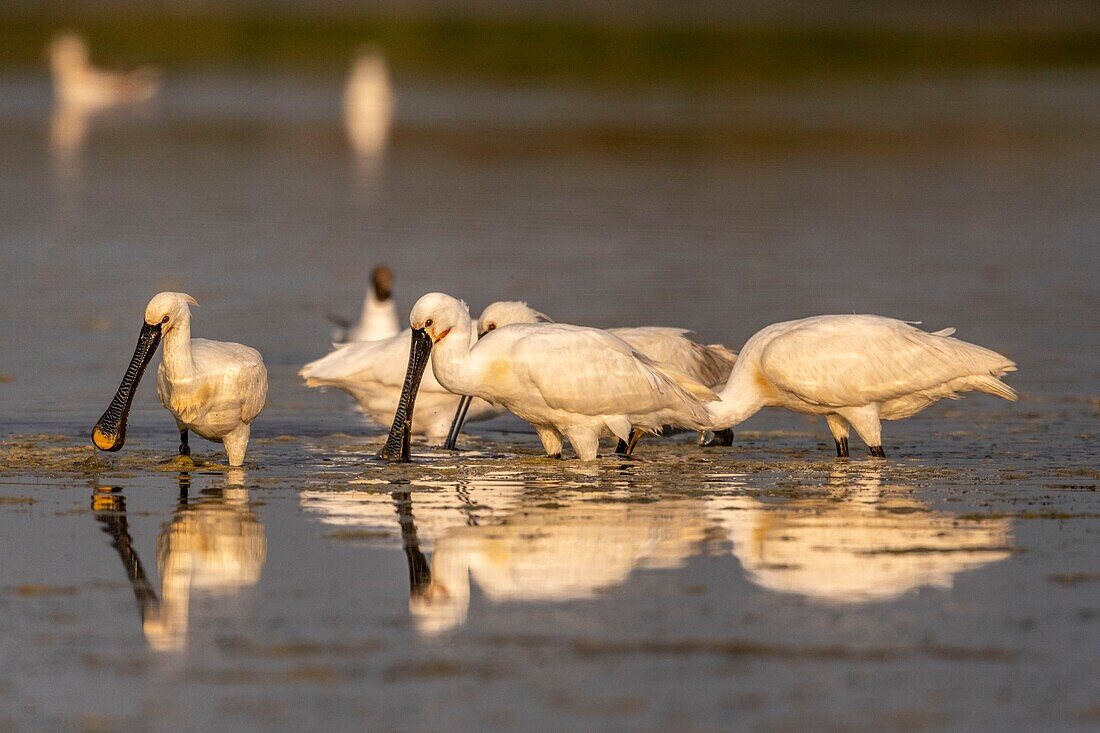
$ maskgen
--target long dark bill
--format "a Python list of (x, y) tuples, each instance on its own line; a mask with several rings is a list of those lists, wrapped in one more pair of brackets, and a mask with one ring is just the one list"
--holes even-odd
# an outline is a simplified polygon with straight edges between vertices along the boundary
[(396, 412), (387, 441), (379, 453), (378, 458), (391, 461), (408, 462), (410, 458), (410, 442), (414, 404), (424, 371), (428, 363), (433, 343), (430, 337), (424, 329), (413, 329), (412, 333), (409, 362)]
[(131, 406), (134, 392), (161, 339), (161, 325), (143, 324), (135, 351), (119, 387), (110, 404), (93, 428), (92, 435), (92, 442), (98, 449), (106, 451), (116, 451), (122, 448), (124, 444), (128, 416)]
[(448, 450), (456, 450), (457, 439), (461, 433), (466, 416), (473, 398), (470, 396), (462, 396), (447, 437), (444, 444), (444, 448)]

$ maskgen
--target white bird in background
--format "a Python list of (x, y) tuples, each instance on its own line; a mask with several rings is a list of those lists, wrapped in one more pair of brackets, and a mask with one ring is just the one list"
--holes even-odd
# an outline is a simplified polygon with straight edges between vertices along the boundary
[(825, 416), (840, 457), (848, 456), (849, 427), (853, 427), (875, 456), (883, 457), (880, 421), (908, 418), (942, 398), (957, 398), (959, 393), (976, 390), (1014, 401), (1018, 394), (997, 378), (1016, 369), (1014, 362), (994, 351), (952, 338), (953, 328), (932, 333), (924, 332), (903, 321), (872, 315), (827, 315), (774, 324), (754, 334), (744, 346), (718, 401), (706, 405), (713, 418), (712, 427), (734, 427), (766, 406), (783, 407), (796, 412)]
[[(677, 371), (712, 389), (718, 389), (726, 382), (737, 357), (736, 353), (719, 344), (707, 345), (698, 344), (687, 337), (690, 331), (686, 329), (663, 327), (628, 327), (606, 329), (627, 343), (635, 350), (656, 362), (672, 367)], [(517, 323), (554, 322), (549, 317), (520, 301), (499, 301), (486, 306), (478, 320), (478, 334), (485, 335), (500, 327)], [(700, 433), (700, 444), (713, 445), (732, 445), (732, 431), (721, 431), (708, 440)], [(620, 442), (617, 452), (629, 455), (638, 436), (636, 432), (630, 443)], [(453, 431), (455, 438), (461, 427), (461, 421), (457, 421)], [(445, 447), (454, 448), (453, 442), (449, 440)]]
[(259, 352), (242, 344), (191, 338), (190, 305), (198, 305), (194, 298), (184, 293), (162, 292), (153, 297), (145, 311), (144, 322), (134, 355), (113, 400), (92, 431), (93, 443), (103, 451), (118, 451), (124, 444), (127, 419), (135, 390), (162, 337), (164, 342), (163, 359), (157, 371), (157, 389), (160, 402), (174, 415), (180, 434), (180, 455), (189, 455), (188, 430), (213, 442), (223, 443), (231, 466), (243, 465), (250, 433), (250, 424), (265, 406), (268, 387), (267, 371)]
[(380, 455), (391, 460), (408, 460), (409, 412), (415, 403), (417, 388), (429, 358), (436, 378), (444, 388), (455, 393), (474, 396), (505, 407), (535, 427), (548, 457), (560, 457), (565, 436), (581, 460), (595, 460), (601, 435), (613, 434), (626, 441), (632, 428), (656, 434), (665, 425), (702, 429), (709, 421), (700, 399), (715, 399), (711, 389), (634, 351), (625, 341), (604, 330), (546, 323), (515, 324), (497, 329), (479, 341), (465, 303), (442, 293), (428, 293), (418, 301), (411, 312), (412, 346), (404, 387), (388, 440)]
[[(345, 391), (355, 399), (360, 410), (381, 426), (389, 425), (396, 411), (409, 358), (410, 332), (400, 330), (395, 303), (392, 296), (393, 275), (388, 267), (378, 266), (372, 272), (372, 284), (368, 291), (359, 323), (353, 327), (346, 321), (337, 324), (345, 326), (346, 343), (338, 343), (329, 354), (305, 365), (299, 372), (308, 387), (317, 388), (333, 387)], [(434, 440), (445, 437), (461, 398), (443, 388), (428, 368), (414, 416), (416, 432)], [(472, 406), (470, 421), (486, 420), (501, 414), (502, 410), (478, 399)]]
[[(379, 425), (385, 426), (391, 423), (399, 403), (410, 351), (411, 332), (407, 329), (393, 337), (376, 341), (339, 344), (329, 354), (304, 366), (299, 372), (307, 387), (316, 388), (335, 387), (348, 393), (357, 401), (359, 409)], [(447, 434), (462, 397), (442, 388), (429, 367), (425, 374), (413, 417), (415, 432), (434, 440), (442, 440)], [(475, 400), (470, 408), (470, 421), (486, 420), (501, 414), (502, 410), (482, 400)]]
[(360, 53), (353, 63), (350, 75), (345, 85), (344, 100), (345, 124), (349, 140), (357, 154), (368, 157), (376, 157), (383, 152), (388, 139), (395, 103), (395, 99), (385, 58), (377, 51), (368, 49)]
[(81, 37), (71, 32), (65, 32), (56, 36), (49, 45), (49, 58), (57, 104), (79, 107), (89, 112), (119, 105), (140, 103), (153, 97), (159, 89), (159, 73), (153, 67), (145, 67), (129, 72), (116, 72), (96, 68), (91, 64), (87, 45)]
[(395, 303), (392, 296), (394, 277), (391, 270), (383, 265), (373, 269), (371, 273), (371, 284), (364, 299), (359, 321), (353, 325), (347, 320), (326, 312), (327, 317), (341, 329), (333, 337), (336, 343), (376, 341), (393, 337), (401, 331), (400, 324)]

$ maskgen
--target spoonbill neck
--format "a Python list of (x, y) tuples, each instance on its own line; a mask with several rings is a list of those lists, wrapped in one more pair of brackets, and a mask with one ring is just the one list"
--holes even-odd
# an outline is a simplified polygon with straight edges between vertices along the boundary
[(436, 378), (443, 387), (456, 394), (473, 394), (477, 381), (476, 375), (473, 369), (471, 351), (477, 339), (473, 323), (469, 316), (464, 316), (450, 331), (447, 336), (434, 344), (431, 359), (432, 368)]
[(755, 375), (760, 372), (742, 355), (735, 364), (728, 380), (719, 393), (719, 400), (705, 404), (714, 421), (714, 426), (722, 428), (732, 427), (746, 420), (768, 404), (767, 396), (756, 382)]
[(163, 367), (168, 378), (174, 380), (193, 377), (195, 368), (191, 350), (191, 334), (189, 318), (185, 317), (179, 319), (165, 334), (163, 338)]

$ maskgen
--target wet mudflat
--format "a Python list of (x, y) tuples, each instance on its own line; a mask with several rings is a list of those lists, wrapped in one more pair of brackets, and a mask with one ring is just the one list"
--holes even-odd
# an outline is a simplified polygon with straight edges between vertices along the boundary
[[(685, 436), (643, 446), (633, 461), (605, 458), (592, 465), (541, 459), (533, 434), (482, 430), (456, 455), (421, 446), (418, 463), (397, 467), (372, 460), (383, 436), (261, 437), (245, 470), (226, 469), (219, 454), (199, 449), (195, 461), (171, 459), (170, 441), (138, 441), (123, 455), (104, 457), (67, 436), (16, 437), (0, 447), (2, 522), (3, 694), (8, 722), (116, 729), (216, 725), (254, 729), (311, 727), (322, 716), (334, 725), (408, 729), (590, 728), (714, 730), (736, 725), (764, 729), (913, 729), (1088, 726), (1097, 723), (1100, 477), (1089, 449), (1073, 448), (1055, 460), (1035, 445), (971, 438), (962, 425), (981, 417), (1017, 437), (1043, 425), (1096, 419), (1095, 404), (1052, 404), (1030, 420), (998, 407), (942, 418), (930, 435), (905, 429), (905, 439), (924, 440), (918, 458), (832, 460), (815, 426), (746, 432), (733, 449), (699, 449)], [(1098, 436), (1058, 433), (1067, 444)], [(40, 469), (31, 476), (22, 468), (31, 456)]]
[[(77, 145), (50, 149), (50, 135), (74, 121), (51, 119), (43, 78), (0, 78), (0, 405), (0, 727), (19, 729), (329, 729), (920, 730), (1086, 729), (1100, 722), (1100, 472), (1097, 331), (1100, 144), (1096, 77), (981, 78), (814, 88), (743, 89), (707, 96), (405, 85), (391, 145), (381, 160), (355, 160), (342, 136), (336, 80), (170, 76), (160, 105), (87, 121)], [(763, 413), (739, 429), (734, 448), (699, 450), (687, 435), (642, 443), (634, 460), (545, 461), (529, 429), (510, 418), (474, 426), (456, 455), (419, 443), (407, 467), (373, 461), (384, 434), (351, 411), (344, 395), (305, 391), (295, 370), (329, 348), (324, 310), (355, 312), (371, 264), (392, 265), (401, 309), (435, 288), (466, 298), (475, 311), (496, 298), (522, 298), (561, 320), (599, 325), (678, 325), (735, 348), (763, 324), (817, 312), (876, 312), (945, 327), (1018, 360), (1016, 405), (976, 396), (883, 427), (888, 459), (836, 461), (823, 422)], [(270, 405), (257, 422), (246, 468), (229, 471), (218, 448), (194, 439), (195, 462), (173, 460), (177, 437), (148, 380), (140, 388), (123, 452), (95, 453), (86, 436), (119, 381), (150, 294), (170, 287), (195, 294), (194, 335), (246, 342), (262, 350), (271, 371)]]

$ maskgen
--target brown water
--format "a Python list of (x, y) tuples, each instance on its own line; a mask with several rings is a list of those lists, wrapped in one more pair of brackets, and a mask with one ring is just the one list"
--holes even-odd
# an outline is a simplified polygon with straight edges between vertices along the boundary
[[(89, 119), (83, 143), (51, 153), (49, 89), (42, 78), (7, 75), (0, 79), (0, 383), (6, 441), (0, 448), (0, 726), (17, 728), (270, 729), (336, 728), (705, 730), (1086, 728), (1100, 719), (1097, 445), (1100, 282), (1100, 77), (961, 78), (804, 87), (624, 93), (441, 85), (400, 78), (398, 122), (383, 160), (357, 160), (344, 141), (335, 79), (171, 76), (157, 105)], [(305, 391), (294, 372), (329, 346), (322, 310), (355, 312), (371, 265), (392, 265), (403, 309), (429, 289), (463, 296), (476, 311), (495, 298), (522, 298), (564, 322), (680, 325), (735, 348), (763, 324), (822, 312), (872, 312), (923, 321), (1012, 356), (1020, 403), (973, 397), (885, 427), (886, 461), (834, 462), (824, 424), (786, 413), (763, 413), (745, 425), (733, 449), (697, 450), (686, 437), (641, 445), (636, 461), (544, 462), (528, 429), (511, 418), (478, 425), (457, 456), (421, 446), (411, 467), (373, 462), (383, 429), (363, 425), (342, 395)], [(124, 453), (95, 454), (83, 437), (117, 387), (150, 294), (169, 287), (196, 295), (195, 335), (243, 341), (262, 350), (272, 373), (271, 405), (256, 423), (247, 469), (227, 473), (217, 447), (196, 442), (197, 468), (169, 462), (178, 439), (149, 382), (140, 388)]]

